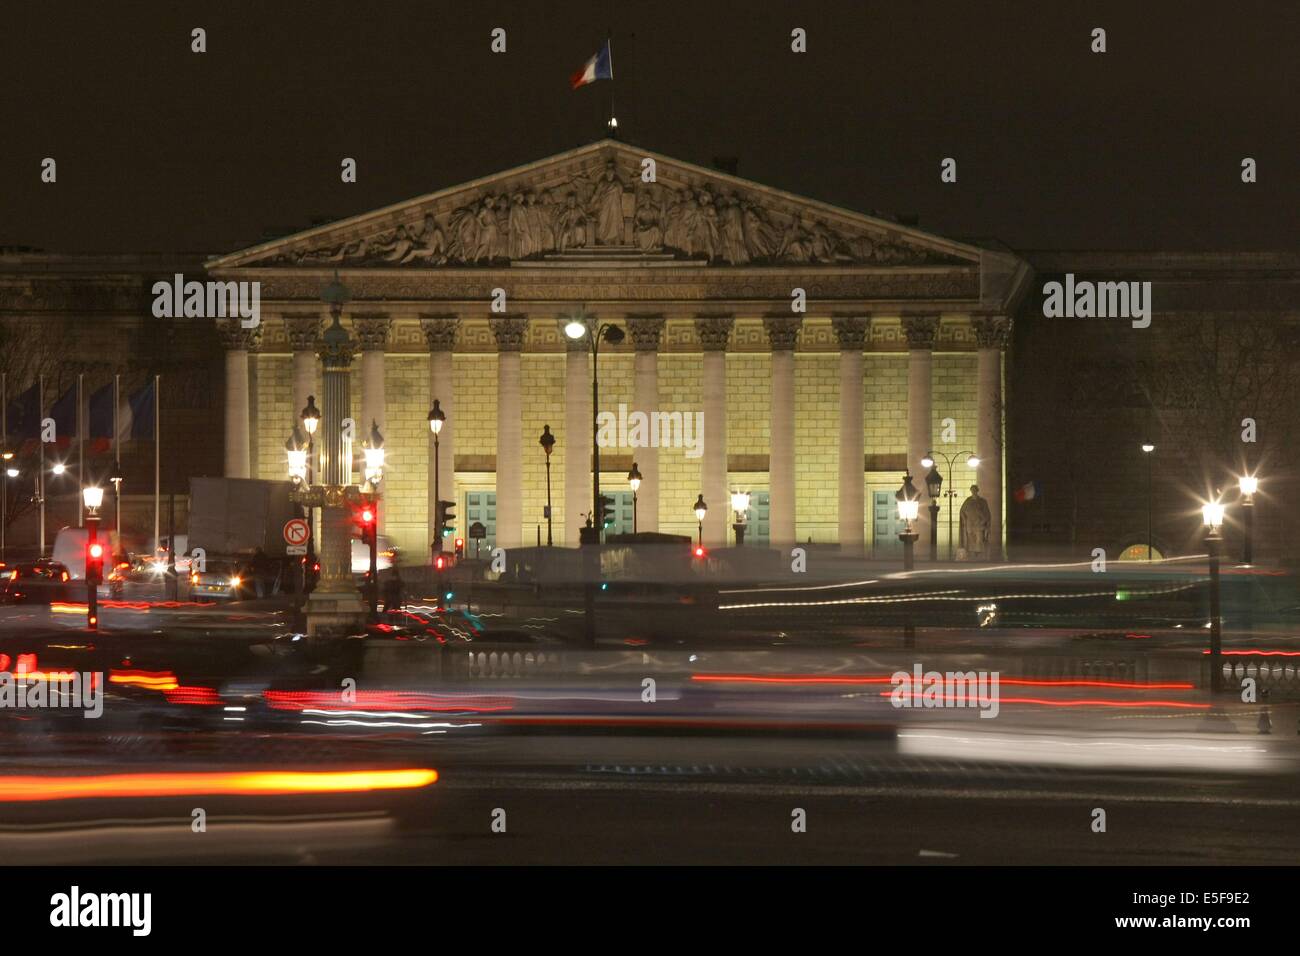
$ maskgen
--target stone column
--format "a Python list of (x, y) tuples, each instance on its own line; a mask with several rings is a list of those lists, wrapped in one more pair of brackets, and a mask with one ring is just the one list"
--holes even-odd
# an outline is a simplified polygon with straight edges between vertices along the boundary
[(1003, 504), (1004, 498), (1002, 452), (1003, 426), (1002, 381), (1002, 352), (1008, 341), (1012, 323), (1007, 316), (977, 316), (972, 320), (978, 347), (978, 377), (977, 381), (978, 427), (976, 453), (980, 460), (977, 482), (982, 496), (987, 500), (991, 515), (991, 525), (989, 545), (989, 561), (1003, 560)]
[(522, 517), (523, 492), (521, 365), (521, 353), (527, 332), (527, 316), (518, 313), (492, 316), (488, 320), (498, 345), (498, 385), (496, 470), (497, 546), (508, 549), (521, 547), (523, 543)]
[[(455, 436), (457, 425), (453, 379), (453, 354), (460, 321), (457, 315), (450, 313), (424, 313), (419, 316), (430, 355), (429, 408), (437, 399), (446, 418), (438, 439), (438, 466), (435, 470), (435, 446), (432, 432), (426, 427), (428, 446), (427, 485), (427, 514), (428, 544), (432, 546), (436, 533), (436, 504), (438, 500), (457, 501), (455, 482)], [(458, 535), (467, 539), (468, 525), (457, 531)], [(463, 520), (462, 512), (456, 508), (458, 520)], [(440, 487), (435, 486), (436, 470)]]
[(562, 318), (557, 321), (566, 350), (565, 369), (565, 402), (564, 421), (558, 437), (564, 457), (563, 496), (564, 506), (564, 522), (556, 527), (561, 545), (574, 548), (580, 546), (579, 533), (585, 522), (584, 516), (592, 511), (592, 437), (593, 415), (589, 374), (590, 348), (589, 339), (585, 336), (577, 340), (568, 338), (562, 330), (569, 320)]
[[(648, 422), (653, 422), (652, 413), (660, 408), (658, 388), (658, 351), (666, 319), (660, 314), (629, 314), (627, 318), (627, 326), (635, 348), (633, 410), (645, 413)], [(639, 532), (658, 532), (661, 495), (658, 449), (652, 446), (632, 449), (633, 457), (643, 478), (637, 497), (637, 526)], [(647, 430), (647, 442), (652, 442), (651, 432)]]
[(939, 326), (939, 317), (935, 315), (911, 315), (903, 317), (903, 327), (908, 343), (908, 427), (907, 464), (913, 479), (913, 483), (922, 497), (916, 528), (918, 535), (915, 553), (917, 560), (930, 559), (930, 520), (924, 482), (928, 470), (920, 462), (932, 450), (932, 354)]
[(217, 322), (217, 326), (226, 352), (225, 379), (225, 476), (232, 478), (251, 478), (249, 366), (249, 353), (260, 337), (261, 326), (252, 329), (242, 327), (238, 320)]
[(795, 390), (794, 353), (803, 319), (782, 314), (766, 317), (764, 321), (771, 349), (771, 373), (769, 479), (770, 484), (769, 541), (771, 546), (780, 549), (790, 549), (796, 541)]
[(840, 550), (842, 554), (859, 557), (865, 554), (865, 493), (864, 489), (865, 433), (864, 351), (870, 327), (870, 316), (836, 314), (832, 320), (840, 351), (839, 475), (838, 509)]
[[(732, 522), (727, 451), (727, 428), (726, 350), (734, 321), (732, 314), (702, 314), (696, 317), (697, 332), (703, 349), (701, 387), (703, 410), (703, 436), (701, 490), (708, 508), (703, 530), (705, 546), (714, 548), (727, 546), (729, 542), (729, 527)], [(672, 507), (688, 508), (690, 502), (674, 503)]]
[(318, 395), (317, 361), (316, 352), (320, 330), (320, 315), (316, 313), (286, 314), (284, 319), (287, 337), (292, 353), (292, 375), (291, 420), (290, 427), (297, 426), (301, 428), (301, 412), (307, 406), (308, 397)]

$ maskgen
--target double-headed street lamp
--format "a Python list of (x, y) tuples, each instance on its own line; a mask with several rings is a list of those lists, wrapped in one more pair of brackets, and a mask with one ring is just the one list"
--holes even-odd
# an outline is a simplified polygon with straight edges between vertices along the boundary
[(733, 526), (737, 547), (743, 547), (746, 526), (746, 514), (749, 508), (751, 497), (749, 492), (741, 491), (731, 493), (731, 502), (732, 508), (735, 513), (735, 522)]
[(592, 376), (592, 453), (593, 507), (591, 515), (592, 530), (587, 543), (599, 544), (602, 523), (601, 517), (601, 498), (599, 485), (600, 457), (598, 434), (599, 397), (598, 374), (599, 345), (602, 340), (611, 345), (619, 345), (626, 336), (621, 327), (608, 323), (599, 326), (594, 317), (583, 311), (570, 317), (563, 329), (569, 339), (576, 341), (587, 336), (593, 357)]
[(639, 470), (637, 463), (634, 461), (627, 477), (630, 486), (633, 494), (633, 535), (637, 534), (637, 501), (638, 493), (643, 477)]
[(551, 471), (551, 456), (556, 440), (550, 429), (549, 424), (545, 424), (539, 442), (544, 452), (545, 456), (547, 498), (545, 510), (545, 516), (547, 523), (547, 547), (553, 547), (553, 525)]
[[(937, 562), (937, 519), (939, 511), (938, 501), (944, 480), (936, 464), (936, 453), (932, 451), (921, 459), (922, 466), (931, 470), (924, 479), (931, 501), (929, 507), (930, 512), (931, 560)], [(955, 544), (953, 536), (953, 519), (956, 508), (956, 498), (958, 493), (952, 480), (952, 472), (955, 461), (962, 455), (966, 455), (966, 466), (972, 470), (977, 470), (982, 460), (971, 452), (959, 452), (951, 456), (937, 453), (947, 466), (948, 491), (944, 494), (949, 500), (948, 526), (949, 548), (949, 562), (955, 560)]]
[(1202, 508), (1203, 522), (1206, 528), (1205, 542), (1209, 561), (1210, 591), (1210, 619), (1211, 645), (1210, 649), (1211, 689), (1216, 692), (1222, 689), (1221, 634), (1222, 624), (1220, 598), (1220, 549), (1222, 541), (1221, 531), (1225, 508), (1217, 499), (1204, 503)]

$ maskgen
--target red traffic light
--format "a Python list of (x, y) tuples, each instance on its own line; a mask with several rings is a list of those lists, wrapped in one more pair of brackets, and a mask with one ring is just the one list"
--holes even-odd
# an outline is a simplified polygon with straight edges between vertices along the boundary
[(454, 543), (455, 549), (458, 551), (463, 549), (465, 543), (463, 538), (457, 537)]
[(444, 556), (438, 555), (435, 559), (435, 566), (436, 570), (441, 571), (445, 568), (446, 560)]
[(91, 558), (97, 560), (101, 559), (103, 555), (103, 549), (102, 545), (98, 543), (90, 544), (89, 553)]
[(361, 521), (366, 524), (369, 524), (373, 522), (375, 517), (372, 509), (368, 508), (364, 508), (361, 512)]
[(694, 550), (695, 557), (700, 558), (704, 558), (706, 555), (706, 550), (701, 546), (697, 546)]

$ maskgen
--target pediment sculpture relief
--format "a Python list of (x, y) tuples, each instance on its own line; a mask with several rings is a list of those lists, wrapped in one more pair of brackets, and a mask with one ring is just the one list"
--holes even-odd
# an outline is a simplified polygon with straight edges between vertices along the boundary
[(622, 173), (612, 159), (601, 167), (557, 185), (490, 191), (459, 207), (443, 213), (427, 211), (420, 220), (368, 236), (325, 247), (287, 252), (272, 257), (271, 262), (297, 265), (336, 264), (385, 266), (494, 265), (569, 255), (640, 254), (699, 260), (719, 265), (822, 264), (895, 265), (958, 263), (962, 260), (892, 240), (886, 235), (850, 234), (811, 214), (771, 210), (746, 193), (710, 184), (645, 183)]

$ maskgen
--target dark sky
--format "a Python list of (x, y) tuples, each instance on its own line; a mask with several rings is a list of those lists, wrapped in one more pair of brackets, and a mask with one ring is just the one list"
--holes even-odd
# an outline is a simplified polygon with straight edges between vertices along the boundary
[[(8, 1), (0, 36), (0, 242), (64, 251), (227, 251), (259, 240), (266, 230), (351, 215), (523, 163), (599, 138), (609, 83), (570, 92), (567, 79), (613, 27), (617, 110), (627, 141), (707, 166), (716, 155), (738, 155), (744, 177), (855, 209), (918, 213), (923, 228), (954, 237), (995, 237), (1016, 248), (1296, 249), (1300, 229), (1300, 7), (1291, 2), (920, 2), (913, 0), (810, 2), (419, 2), (102, 3)], [(938, 163), (947, 155), (958, 159), (958, 184), (940, 184)], [(1242, 185), (1239, 164), (1245, 155), (1259, 160), (1259, 183)], [(508, 30), (508, 53), (489, 53), (489, 32), (498, 25)], [(358, 159), (359, 183), (340, 183), (340, 159)], [(58, 160), (58, 184), (39, 183), (40, 160)], [(208, 53), (189, 52), (191, 28), (207, 28)], [(809, 53), (790, 53), (790, 30), (808, 30)], [(1105, 27), (1109, 53), (1090, 53), (1090, 30)]]

